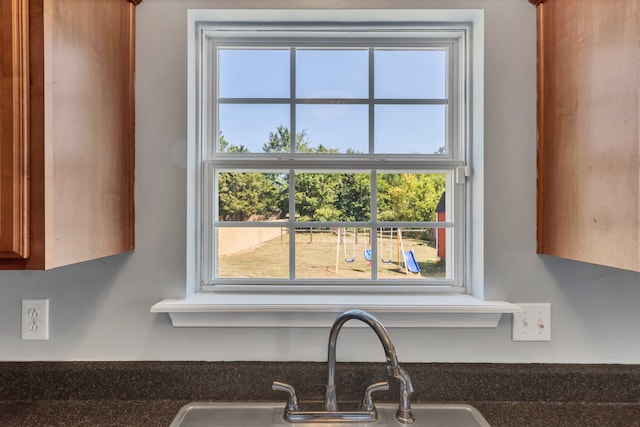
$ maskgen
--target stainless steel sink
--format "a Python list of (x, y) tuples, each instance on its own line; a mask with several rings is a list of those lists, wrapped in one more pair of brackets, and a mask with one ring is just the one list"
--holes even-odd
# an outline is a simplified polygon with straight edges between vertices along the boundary
[(397, 408), (397, 404), (380, 403), (376, 404), (379, 417), (378, 421), (362, 423), (358, 422), (304, 422), (290, 423), (284, 420), (284, 403), (258, 403), (244, 402), (240, 403), (212, 402), (205, 403), (193, 402), (182, 407), (169, 427), (258, 427), (275, 426), (308, 427), (395, 427), (403, 426), (428, 427), (491, 427), (478, 411), (470, 405), (462, 404), (412, 404), (411, 408), (416, 419), (413, 424), (404, 424), (397, 421), (395, 415)]

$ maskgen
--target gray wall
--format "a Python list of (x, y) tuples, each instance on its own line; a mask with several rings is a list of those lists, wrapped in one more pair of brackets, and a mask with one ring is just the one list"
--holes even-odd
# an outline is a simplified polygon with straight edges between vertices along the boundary
[[(504, 315), (497, 329), (436, 329), (391, 331), (402, 362), (535, 362), (640, 363), (640, 308), (640, 274), (535, 255), (535, 9), (525, 0), (384, 0), (283, 1), (145, 0), (137, 9), (137, 139), (136, 208), (137, 248), (135, 252), (45, 272), (0, 272), (0, 360), (325, 360), (328, 330), (172, 328), (167, 315), (150, 314), (149, 307), (163, 298), (184, 296), (185, 257), (186, 29), (186, 8), (233, 7), (270, 4), (279, 7), (350, 7), (363, 6), (377, 7), (484, 8), (486, 29), (486, 109), (485, 244), (486, 298), (520, 302), (551, 302), (553, 342), (511, 342), (511, 316)], [(50, 298), (51, 334), (50, 341), (21, 341), (20, 336), (20, 306), (23, 298)], [(373, 333), (360, 328), (344, 330), (337, 356), (343, 360), (384, 360)]]

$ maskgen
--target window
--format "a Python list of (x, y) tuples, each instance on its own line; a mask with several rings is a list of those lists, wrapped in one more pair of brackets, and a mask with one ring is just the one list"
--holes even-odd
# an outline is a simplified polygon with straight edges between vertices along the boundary
[(357, 307), (374, 312), (389, 327), (496, 327), (502, 313), (514, 313), (518, 307), (505, 301), (484, 301), (483, 181), (484, 17), (482, 10), (368, 10), (211, 10), (189, 10), (187, 252), (186, 296), (182, 299), (166, 299), (154, 305), (150, 311), (169, 313), (174, 326), (267, 327), (329, 327), (340, 310)]
[(203, 47), (201, 83), (201, 128), (203, 229), (202, 234), (202, 288), (211, 290), (218, 285), (239, 285), (444, 286), (455, 291), (464, 291), (466, 223), (467, 132), (465, 126), (465, 28), (435, 29), (427, 26), (339, 25), (292, 27), (287, 25), (240, 27), (232, 25), (210, 24), (202, 27)]

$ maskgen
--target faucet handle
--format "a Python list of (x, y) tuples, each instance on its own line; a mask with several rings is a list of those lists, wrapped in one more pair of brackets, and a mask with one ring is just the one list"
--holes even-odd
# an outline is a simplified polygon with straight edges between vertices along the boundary
[(370, 385), (366, 388), (364, 397), (361, 404), (361, 409), (365, 411), (371, 411), (375, 410), (372, 398), (372, 393), (385, 390), (389, 390), (389, 382), (379, 382)]
[(291, 385), (277, 381), (273, 381), (272, 386), (272, 390), (277, 391), (281, 391), (289, 393), (289, 399), (287, 404), (286, 411), (293, 412), (298, 410), (298, 401), (295, 390)]

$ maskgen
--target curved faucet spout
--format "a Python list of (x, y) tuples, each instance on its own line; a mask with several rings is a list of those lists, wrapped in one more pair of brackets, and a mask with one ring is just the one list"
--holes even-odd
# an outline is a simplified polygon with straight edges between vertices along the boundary
[(327, 379), (325, 401), (325, 409), (329, 412), (336, 412), (338, 409), (335, 387), (335, 376), (336, 350), (337, 338), (340, 331), (345, 322), (351, 319), (356, 319), (362, 321), (375, 331), (384, 349), (387, 363), (388, 375), (397, 379), (400, 383), (400, 407), (398, 413), (399, 420), (401, 412), (404, 422), (413, 422), (410, 408), (409, 397), (413, 391), (413, 387), (409, 376), (407, 372), (400, 368), (395, 349), (388, 332), (379, 320), (372, 315), (362, 310), (353, 309), (343, 312), (335, 321), (330, 332), (328, 350)]

